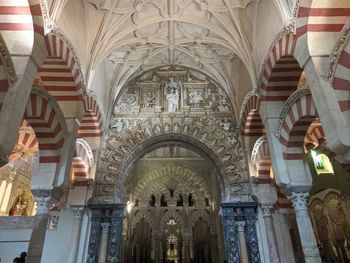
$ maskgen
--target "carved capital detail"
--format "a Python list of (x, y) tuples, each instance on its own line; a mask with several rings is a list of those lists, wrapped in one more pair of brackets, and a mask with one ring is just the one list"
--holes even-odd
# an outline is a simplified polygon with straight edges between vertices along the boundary
[(294, 209), (297, 210), (306, 210), (308, 209), (307, 204), (308, 199), (309, 195), (309, 193), (305, 192), (292, 192), (292, 195), (288, 196), (288, 198), (293, 204)]

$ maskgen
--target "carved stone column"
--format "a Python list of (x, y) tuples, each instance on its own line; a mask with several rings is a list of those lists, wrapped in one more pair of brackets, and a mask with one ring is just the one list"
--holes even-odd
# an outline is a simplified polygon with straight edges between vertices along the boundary
[(271, 204), (261, 204), (262, 213), (264, 220), (266, 230), (268, 245), (270, 256), (271, 263), (281, 263), (277, 244), (277, 242), (276, 235), (272, 217), (271, 210), (274, 206)]
[(101, 223), (101, 229), (102, 227), (101, 234), (99, 250), (98, 263), (106, 263), (108, 244), (108, 239), (109, 233), (110, 223)]
[(235, 226), (235, 215), (233, 207), (228, 205), (227, 206), (222, 205), (222, 213), (225, 242), (226, 249), (227, 255), (227, 259), (229, 263), (240, 263), (239, 248), (237, 232)]
[(307, 192), (292, 192), (292, 195), (288, 197), (292, 201), (295, 212), (296, 219), (301, 242), (306, 263), (322, 263), (316, 241), (310, 216), (309, 215), (307, 205), (307, 199), (309, 195)]
[(243, 263), (249, 263), (247, 248), (246, 244), (245, 233), (245, 227), (246, 223), (243, 221), (238, 221), (234, 223), (237, 229), (238, 233), (240, 248), (240, 262)]
[[(227, 255), (227, 259), (229, 263), (241, 263), (241, 257), (247, 255), (248, 257), (248, 262), (256, 263), (260, 263), (260, 257), (257, 239), (256, 226), (256, 202), (239, 202), (235, 203), (222, 203), (221, 205), (225, 239), (225, 243)], [(242, 228), (239, 229), (242, 230), (239, 236), (236, 222), (244, 222), (245, 224), (244, 233)], [(246, 244), (245, 248), (239, 245), (243, 242), (238, 242), (239, 239), (243, 239), (243, 236)], [(239, 255), (243, 252), (246, 254), (244, 255)], [(248, 252), (241, 251), (244, 249)]]
[(120, 204), (117, 204), (112, 206), (111, 221), (111, 225), (109, 239), (108, 241), (107, 260), (108, 263), (116, 263), (120, 262), (121, 255), (122, 237), (122, 232), (124, 216), (124, 205)]
[(73, 263), (77, 262), (77, 254), (78, 256), (80, 238), (82, 222), (84, 213), (84, 207), (79, 206), (81, 207), (74, 207), (72, 208), (74, 216), (73, 221), (72, 229), (71, 233), (69, 249), (68, 258), (67, 262), (69, 263)]
[(47, 227), (49, 215), (49, 210), (52, 199), (52, 189), (36, 189), (32, 191), (33, 195), (37, 205), (37, 209), (36, 213), (37, 223), (33, 229), (28, 248), (28, 255), (26, 261), (30, 263), (37, 263), (41, 262), (41, 258), (44, 244)]

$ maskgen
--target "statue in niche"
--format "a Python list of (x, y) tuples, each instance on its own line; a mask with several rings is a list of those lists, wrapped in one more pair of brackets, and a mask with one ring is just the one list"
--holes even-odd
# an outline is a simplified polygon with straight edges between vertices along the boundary
[(177, 112), (175, 111), (179, 108), (180, 92), (181, 88), (181, 84), (179, 81), (175, 81), (174, 77), (170, 77), (165, 83), (164, 90), (165, 96), (168, 102), (168, 112)]
[(220, 102), (218, 106), (219, 107), (217, 107), (220, 112), (225, 112), (230, 111), (230, 109), (227, 102), (225, 98), (222, 98), (222, 100), (220, 100)]
[(23, 197), (21, 196), (19, 196), (14, 204), (14, 205), (9, 212), (9, 215), (12, 216), (27, 216), (27, 212), (28, 202), (27, 200), (23, 200)]
[(117, 118), (119, 119), (116, 119), (111, 123), (110, 128), (114, 131), (118, 132), (122, 132), (125, 127), (127, 126), (127, 122), (125, 120), (121, 119)]
[(153, 91), (148, 91), (144, 93), (144, 97), (143, 98), (144, 102), (144, 106), (147, 107), (153, 107), (155, 106), (156, 98), (156, 93)]
[(198, 107), (199, 105), (203, 103), (203, 96), (201, 91), (193, 91), (189, 93), (190, 103), (191, 104), (193, 104)]

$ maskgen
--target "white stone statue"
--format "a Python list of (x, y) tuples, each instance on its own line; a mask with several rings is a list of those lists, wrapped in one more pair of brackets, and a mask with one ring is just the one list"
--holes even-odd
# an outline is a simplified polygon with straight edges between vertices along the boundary
[(220, 124), (220, 125), (224, 131), (229, 131), (231, 127), (231, 121), (227, 118), (226, 118), (222, 120)]
[(166, 98), (168, 102), (168, 112), (176, 112), (176, 111), (179, 107), (180, 94), (181, 84), (179, 81), (174, 81), (176, 80), (172, 77), (170, 77), (165, 83), (164, 90)]
[(198, 91), (193, 91), (189, 93), (190, 101), (191, 104), (199, 104), (203, 103), (203, 99), (202, 92)]

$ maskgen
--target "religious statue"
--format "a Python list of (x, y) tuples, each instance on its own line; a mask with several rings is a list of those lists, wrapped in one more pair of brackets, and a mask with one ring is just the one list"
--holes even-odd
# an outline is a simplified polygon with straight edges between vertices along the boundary
[(228, 118), (224, 118), (221, 122), (220, 125), (224, 131), (229, 131), (231, 127), (231, 122)]
[(203, 103), (203, 99), (202, 92), (200, 91), (193, 91), (189, 93), (190, 101), (191, 104), (199, 104)]
[(176, 80), (172, 77), (170, 77), (165, 83), (164, 90), (166, 98), (168, 102), (168, 112), (176, 112), (176, 111), (179, 107), (180, 93), (181, 83), (178, 81), (174, 81)]
[(23, 199), (21, 195), (17, 200), (17, 201), (13, 208), (11, 209), (9, 214), (12, 216), (26, 216), (27, 214), (28, 201), (24, 200)]

